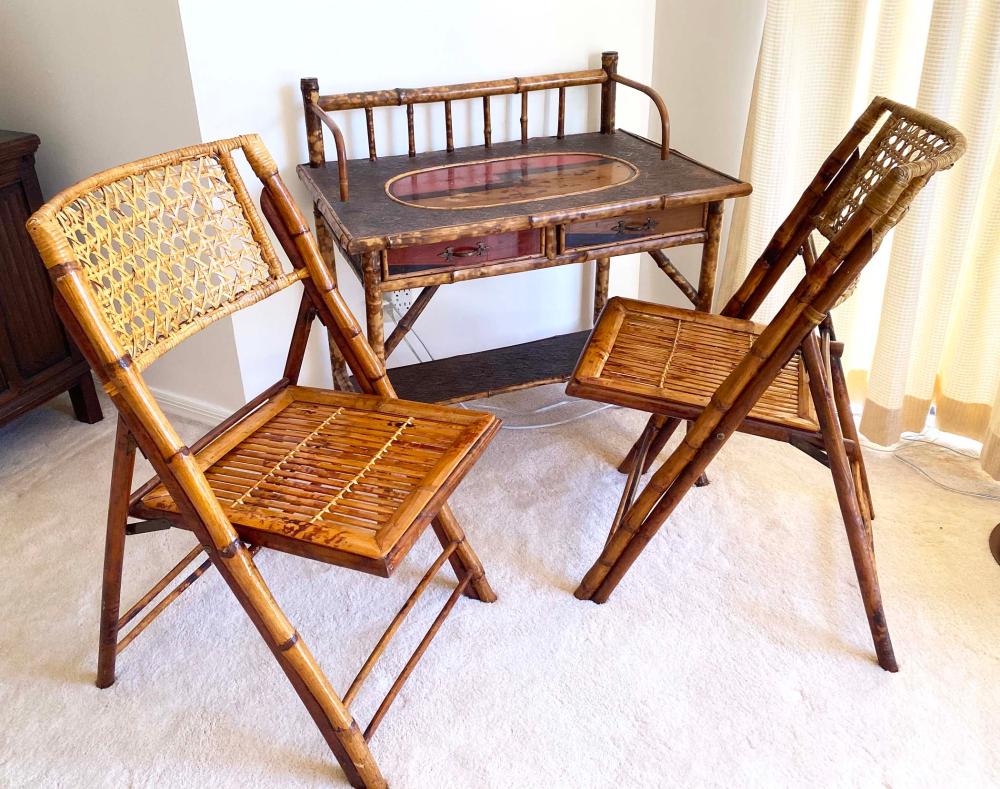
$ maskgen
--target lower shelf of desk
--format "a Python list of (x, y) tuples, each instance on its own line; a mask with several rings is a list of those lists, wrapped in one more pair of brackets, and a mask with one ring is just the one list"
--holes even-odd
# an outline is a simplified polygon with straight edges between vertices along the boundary
[(388, 373), (398, 396), (402, 399), (431, 403), (456, 403), (507, 391), (568, 380), (591, 331), (587, 330), (526, 343), (389, 369)]

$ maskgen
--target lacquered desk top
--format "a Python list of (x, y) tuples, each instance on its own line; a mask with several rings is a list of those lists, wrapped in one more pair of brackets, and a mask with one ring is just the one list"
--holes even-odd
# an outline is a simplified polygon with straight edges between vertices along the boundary
[(350, 200), (341, 202), (336, 164), (331, 163), (315, 168), (305, 163), (298, 168), (299, 175), (346, 250), (353, 253), (454, 238), (466, 235), (546, 226), (569, 219), (597, 218), (618, 211), (701, 204), (750, 194), (750, 185), (699, 163), (674, 150), (665, 162), (660, 157), (660, 147), (643, 138), (621, 130), (612, 135), (593, 133), (530, 139), (526, 144), (519, 141), (425, 153), (349, 161)]

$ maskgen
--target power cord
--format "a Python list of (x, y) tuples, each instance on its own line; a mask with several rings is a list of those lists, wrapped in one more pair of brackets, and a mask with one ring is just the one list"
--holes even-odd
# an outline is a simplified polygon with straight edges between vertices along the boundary
[(989, 501), (1000, 501), (1000, 495), (965, 490), (948, 485), (936, 478), (919, 465), (898, 454), (900, 450), (911, 444), (931, 445), (970, 459), (979, 459), (975, 453), (965, 452), (934, 440), (929, 440), (926, 432), (919, 433), (903, 433), (900, 441), (905, 442), (904, 446), (892, 448), (883, 448), (862, 440), (862, 446), (866, 449), (877, 452), (889, 454), (896, 460), (907, 466), (921, 475), (936, 486), (945, 490), (962, 495)]

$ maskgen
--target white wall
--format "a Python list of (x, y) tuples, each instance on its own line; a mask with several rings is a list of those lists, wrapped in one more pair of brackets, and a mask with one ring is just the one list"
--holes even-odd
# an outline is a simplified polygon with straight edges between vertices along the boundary
[[(732, 175), (738, 175), (745, 131), (766, 10), (766, 0), (657, 0), (652, 85), (664, 98), (671, 117), (671, 146), (710, 166)], [(648, 256), (643, 256), (640, 277), (640, 297), (654, 301), (686, 307), (690, 304), (660, 271)], [(699, 247), (670, 249), (669, 257), (693, 283), (697, 284), (701, 252)], [(720, 254), (720, 273), (734, 201), (727, 201)], [(651, 135), (658, 140), (658, 124), (651, 124)]]
[[(91, 173), (157, 151), (249, 131), (260, 132), (307, 215), (310, 204), (293, 170), (306, 157), (298, 82), (302, 76), (317, 76), (324, 93), (497, 78), (599, 66), (601, 50), (619, 50), (621, 74), (658, 87), (671, 110), (673, 146), (721, 170), (737, 173), (766, 0), (628, 0), (610, 5), (596, 0), (512, 1), (502, 7), (452, 0), (342, 4), (289, 0), (279, 6), (263, 0), (161, 0), (152, 4), (113, 0), (73, 3), (50, 0), (6, 0), (0, 6), (0, 127), (35, 131), (43, 140), (37, 163), (44, 192), (49, 195)], [(587, 327), (591, 309), (593, 264), (492, 278), (442, 288), (415, 328), (435, 357), (500, 346)], [(168, 399), (201, 402), (206, 410), (228, 410), (274, 381), (281, 367), (298, 296), (291, 290), (204, 331), (153, 365), (148, 379)], [(683, 303), (647, 257), (640, 273), (636, 255), (613, 263), (611, 292)], [(595, 130), (598, 102), (595, 88), (569, 90), (567, 131)], [(639, 131), (649, 128), (649, 102), (636, 92), (619, 89), (618, 126)], [(406, 153), (405, 123), (400, 115), (388, 123), (389, 108), (378, 116), (380, 154)], [(324, 338), (314, 331), (303, 381), (320, 385), (330, 381)], [(494, 139), (517, 137), (519, 106), (495, 99)], [(479, 142), (478, 111), (455, 104), (456, 144)], [(554, 133), (554, 102), (533, 94), (531, 134)], [(341, 262), (340, 281), (351, 306), (363, 322), (362, 292), (352, 272)], [(362, 114), (355, 113), (346, 135), (355, 157), (366, 152)], [(671, 257), (694, 279), (699, 251), (675, 250)], [(437, 107), (432, 146), (443, 147), (442, 115)], [(401, 347), (389, 363), (407, 363), (413, 358)]]
[[(251, 131), (259, 132), (277, 160), (285, 180), (308, 215), (310, 203), (295, 174), (295, 165), (307, 159), (298, 79), (315, 75), (323, 93), (438, 84), (598, 67), (602, 50), (619, 50), (621, 73), (647, 83), (652, 71), (654, 0), (632, 0), (611, 5), (597, 0), (515, 1), (500, 6), (450, 0), (424, 4), (403, 0), (376, 3), (256, 2), (179, 0), (201, 135), (205, 140)], [(568, 332), (589, 326), (593, 275), (591, 266), (569, 266), (442, 287), (414, 328), (434, 356), (441, 357)], [(286, 292), (233, 318), (245, 390), (249, 396), (271, 383), (281, 367), (298, 295)], [(596, 130), (597, 88), (569, 90), (566, 131)], [(397, 107), (390, 134), (388, 110), (376, 114), (380, 155), (406, 153), (405, 114)], [(619, 90), (618, 126), (643, 132), (647, 128), (649, 101), (631, 91)], [(324, 346), (315, 332), (304, 370), (305, 383), (324, 384), (329, 375)], [(639, 285), (635, 258), (613, 265), (612, 290), (635, 294)], [(504, 119), (499, 98), (494, 103), (494, 140), (517, 136), (519, 107), (512, 106)], [(363, 301), (357, 280), (343, 261), (338, 268), (340, 282), (354, 312), (363, 323)], [(455, 103), (456, 145), (481, 140), (477, 114), (469, 129), (469, 112)], [(347, 134), (350, 156), (366, 156), (363, 113), (357, 112)], [(540, 134), (541, 103), (530, 106), (531, 134)], [(444, 147), (440, 106), (435, 106), (435, 147)], [(588, 119), (582, 111), (586, 91), (591, 91), (592, 110)], [(554, 104), (550, 101), (548, 133), (554, 133)], [(400, 349), (389, 364), (411, 361)]]
[[(129, 0), (102, 0), (98, 2), (61, 2), (57, 0), (5, 0), (0, 5), (0, 128), (34, 132), (42, 139), (35, 162), (44, 196), (49, 196), (93, 173), (131, 160), (199, 141), (196, 113), (178, 9), (174, 2), (136, 3)], [(154, 364), (146, 376), (151, 385), (177, 395), (231, 409), (244, 401), (232, 326), (229, 320), (218, 323)]]

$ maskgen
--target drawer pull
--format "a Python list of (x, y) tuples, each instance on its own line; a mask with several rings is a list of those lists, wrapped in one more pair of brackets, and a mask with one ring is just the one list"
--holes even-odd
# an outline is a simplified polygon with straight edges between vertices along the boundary
[(471, 246), (455, 247), (449, 246), (442, 252), (438, 256), (450, 261), (453, 258), (459, 258), (483, 256), (488, 252), (488, 246), (483, 242), (479, 242), (475, 247)]
[(632, 232), (640, 232), (652, 230), (656, 226), (657, 222), (652, 218), (647, 218), (643, 224), (629, 224), (624, 220), (619, 220), (612, 229), (615, 233), (620, 235)]

